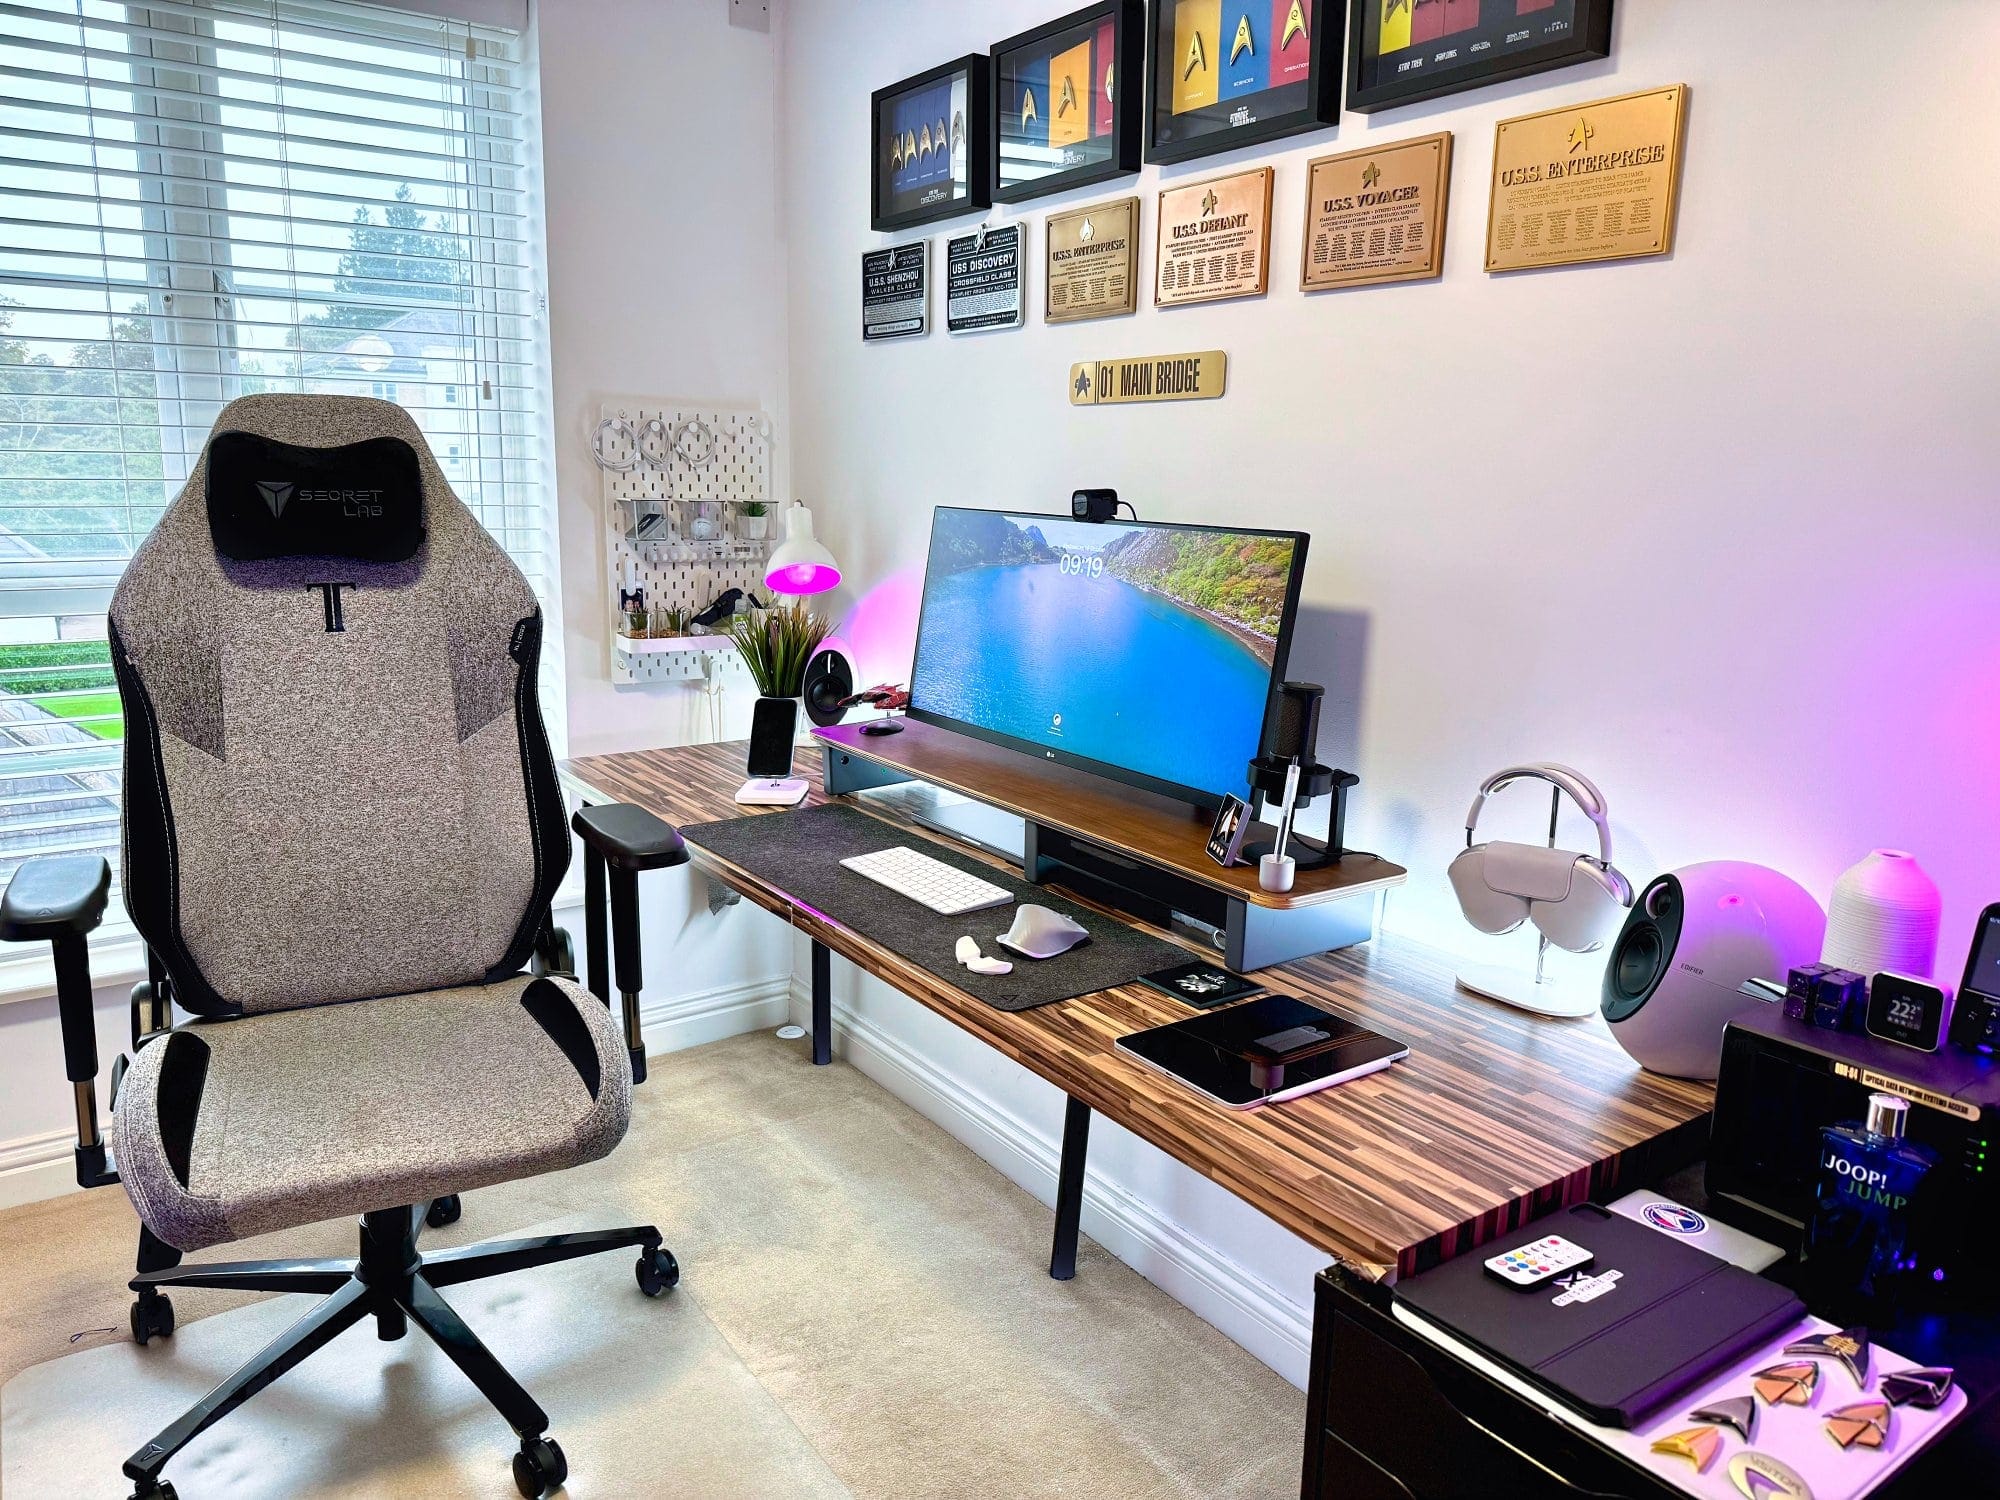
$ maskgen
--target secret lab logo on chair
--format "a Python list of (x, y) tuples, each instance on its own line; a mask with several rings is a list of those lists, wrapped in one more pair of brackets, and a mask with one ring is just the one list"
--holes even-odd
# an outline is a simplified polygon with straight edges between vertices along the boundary
[(275, 519), (281, 519), (287, 507), (294, 499), (303, 504), (333, 504), (341, 506), (342, 515), (378, 517), (383, 514), (382, 498), (384, 493), (381, 489), (299, 489), (290, 481), (256, 481), (259, 494)]

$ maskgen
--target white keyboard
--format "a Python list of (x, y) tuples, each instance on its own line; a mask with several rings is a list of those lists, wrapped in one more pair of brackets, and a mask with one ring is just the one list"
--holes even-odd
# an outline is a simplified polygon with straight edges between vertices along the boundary
[(950, 916), (1013, 902), (1011, 892), (906, 846), (898, 846), (841, 860), (842, 866), (939, 913)]

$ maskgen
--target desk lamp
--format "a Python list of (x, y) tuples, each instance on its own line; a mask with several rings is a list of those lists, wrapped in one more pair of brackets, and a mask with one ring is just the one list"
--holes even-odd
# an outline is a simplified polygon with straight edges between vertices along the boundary
[(831, 553), (814, 536), (812, 512), (800, 502), (784, 510), (785, 538), (766, 563), (765, 583), (773, 592), (789, 595), (809, 595), (827, 592), (841, 583), (841, 571)]

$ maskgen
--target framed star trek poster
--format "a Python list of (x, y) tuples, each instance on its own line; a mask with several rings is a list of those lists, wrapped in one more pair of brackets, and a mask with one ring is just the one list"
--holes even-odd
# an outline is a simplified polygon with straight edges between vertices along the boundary
[(1151, 162), (1175, 162), (1329, 126), (1338, 120), (1340, 43), (1348, 0), (1154, 0), (1148, 34), (1149, 119), (1146, 157)]
[(988, 57), (973, 53), (875, 92), (871, 100), (872, 179), (871, 226), (876, 230), (894, 230), (983, 210), (991, 205), (990, 111)]
[(1612, 0), (1356, 0), (1349, 41), (1347, 107), (1359, 114), (1412, 103), (1610, 55)]
[(1004, 41), (992, 49), (994, 120), (993, 196), (997, 202), (1015, 202), (1136, 172), (1140, 164), (1140, 106), (1143, 100), (1143, 0), (1103, 0), (1048, 24)]

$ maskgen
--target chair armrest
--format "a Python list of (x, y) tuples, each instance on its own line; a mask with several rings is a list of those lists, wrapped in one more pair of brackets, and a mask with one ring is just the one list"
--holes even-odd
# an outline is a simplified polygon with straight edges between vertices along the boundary
[(53, 941), (64, 936), (85, 936), (99, 925), (107, 906), (111, 876), (107, 861), (97, 855), (48, 855), (29, 859), (17, 869), (0, 901), (0, 942)]
[(685, 864), (689, 857), (677, 831), (669, 824), (639, 806), (628, 804), (602, 804), (584, 807), (576, 813), (571, 824), (588, 848), (599, 854), (612, 868), (638, 872)]
[(52, 944), (58, 1007), (67, 1076), (72, 1085), (77, 1124), (76, 1173), (80, 1186), (97, 1186), (118, 1181), (98, 1128), (95, 1081), (99, 1068), (87, 935), (100, 924), (108, 901), (111, 871), (100, 856), (39, 856), (21, 864), (0, 899), (0, 942), (47, 941)]

